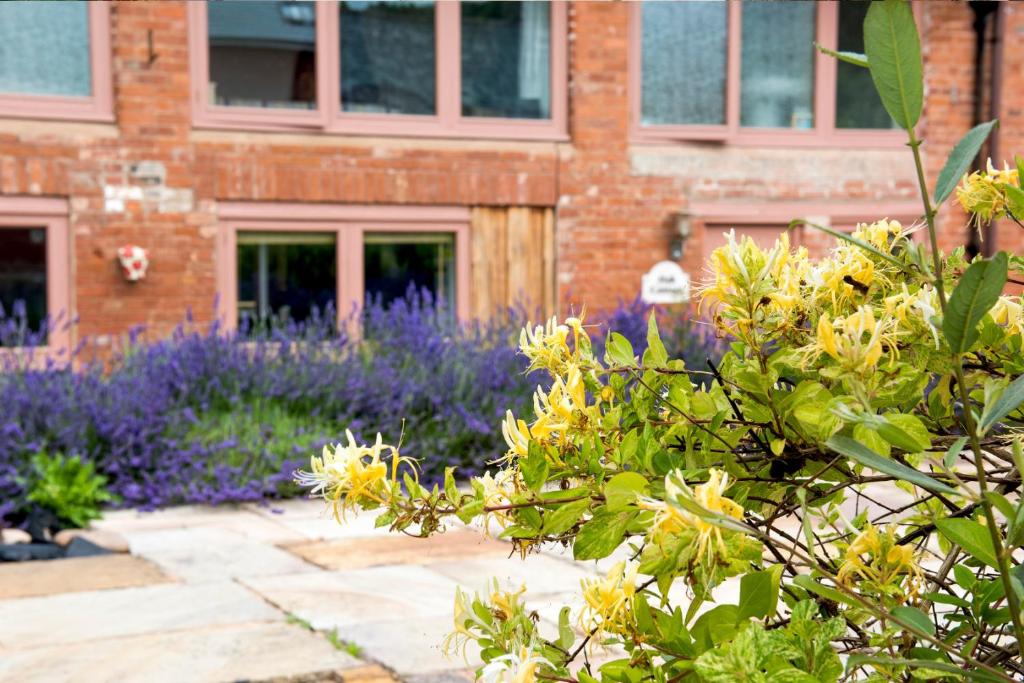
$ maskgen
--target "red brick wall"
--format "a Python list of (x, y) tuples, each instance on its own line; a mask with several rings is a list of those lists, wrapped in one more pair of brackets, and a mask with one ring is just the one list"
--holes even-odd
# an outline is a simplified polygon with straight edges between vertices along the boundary
[[(916, 190), (911, 159), (907, 150), (761, 149), (698, 145), (631, 145), (627, 137), (628, 4), (573, 2), (570, 9), (570, 143), (431, 140), (192, 130), (190, 116), (185, 2), (114, 3), (111, 10), (116, 125), (0, 120), (0, 193), (7, 195), (49, 195), (69, 198), (73, 247), (73, 301), (80, 319), (79, 333), (102, 339), (143, 323), (159, 334), (180, 321), (189, 306), (201, 321), (211, 318), (214, 293), (214, 244), (217, 200), (557, 206), (558, 286), (562, 304), (585, 303), (593, 310), (637, 294), (641, 273), (667, 256), (673, 213), (687, 209), (694, 202), (863, 201), (868, 215), (874, 202), (914, 198)], [(971, 123), (973, 20), (967, 4), (934, 2), (923, 6), (922, 21), (926, 36), (928, 102), (923, 126), (929, 169), (933, 179), (947, 151)], [(1020, 84), (1024, 59), (1009, 49), (1004, 60), (1004, 151), (1022, 150)], [(128, 241), (150, 249), (151, 265), (146, 281), (126, 284), (115, 265), (115, 249)], [(127, 199), (123, 209), (105, 202), (105, 195), (144, 185), (132, 172), (139, 162), (158, 162), (166, 172), (163, 182), (146, 188), (142, 199)], [(692, 273), (700, 272), (703, 237), (699, 229), (687, 245), (682, 265)], [(944, 212), (944, 245), (962, 244), (964, 231), (953, 211)], [(1012, 44), (1024, 28), (1024, 14), (1019, 7), (1007, 7), (1007, 41)], [(151, 61), (146, 36), (151, 30), (155, 60)]]

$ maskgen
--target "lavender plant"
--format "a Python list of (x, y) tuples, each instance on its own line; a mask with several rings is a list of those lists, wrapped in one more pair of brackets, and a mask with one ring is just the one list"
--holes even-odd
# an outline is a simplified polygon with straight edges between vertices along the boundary
[[(85, 363), (76, 371), (57, 365), (10, 364), (0, 377), (0, 515), (6, 523), (20, 523), (26, 510), (32, 456), (41, 450), (65, 453), (93, 466), (122, 505), (148, 509), (176, 503), (222, 503), (298, 495), (290, 473), (304, 462), (308, 453), (340, 438), (348, 427), (358, 436), (378, 432), (397, 442), (404, 430), (418, 437), (406, 450), (420, 461), (425, 480), (441, 479), (445, 464), (456, 463), (469, 475), (484, 473), (486, 463), (501, 452), (501, 437), (492, 430), (509, 406), (525, 411), (542, 376), (528, 372), (511, 344), (527, 315), (520, 309), (505, 310), (488, 322), (453, 326), (450, 312), (427, 295), (412, 291), (389, 307), (370, 300), (354, 323), (362, 326), (358, 343), (338, 331), (333, 309), (300, 324), (288, 322), (265, 329), (243, 329), (227, 334), (216, 326), (201, 328), (188, 319), (167, 338), (148, 341), (144, 331), (135, 330), (122, 353), (104, 363)], [(0, 334), (9, 333), (0, 343), (12, 346), (45, 341), (45, 335), (33, 334), (22, 317), (0, 315)], [(680, 343), (706, 354), (716, 354), (714, 339), (679, 336)], [(619, 320), (642, 320), (649, 308), (633, 303), (613, 313)]]

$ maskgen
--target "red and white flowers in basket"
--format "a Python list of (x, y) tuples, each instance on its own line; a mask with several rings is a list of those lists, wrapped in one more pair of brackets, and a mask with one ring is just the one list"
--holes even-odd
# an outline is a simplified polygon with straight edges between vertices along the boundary
[(148, 256), (146, 250), (141, 247), (134, 245), (125, 245), (118, 249), (117, 253), (124, 278), (129, 281), (134, 282), (144, 278), (149, 264)]

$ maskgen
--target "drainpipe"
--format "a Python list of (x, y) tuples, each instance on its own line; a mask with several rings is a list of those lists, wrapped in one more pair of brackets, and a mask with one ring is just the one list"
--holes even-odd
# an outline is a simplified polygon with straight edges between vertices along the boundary
[[(1000, 110), (1002, 84), (1001, 80), (1003, 35), (1004, 29), (1003, 13), (1000, 2), (972, 0), (969, 4), (974, 13), (975, 51), (974, 59), (972, 127), (997, 117)], [(988, 257), (997, 251), (995, 222), (990, 222), (977, 230), (968, 227), (967, 252), (969, 256), (981, 253)], [(993, 158), (998, 164), (999, 154), (999, 131), (997, 127), (988, 139), (987, 152), (981, 151), (972, 164), (974, 169), (983, 169), (986, 158)], [(990, 55), (986, 79), (986, 52)]]

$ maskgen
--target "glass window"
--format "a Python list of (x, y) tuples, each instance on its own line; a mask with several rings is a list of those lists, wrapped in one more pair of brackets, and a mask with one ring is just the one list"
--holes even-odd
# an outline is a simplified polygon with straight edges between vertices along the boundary
[(92, 94), (88, 10), (87, 2), (39, 2), (16, 1), (0, 3), (0, 92), (39, 95), (88, 96)]
[(25, 319), (30, 330), (38, 330), (41, 324), (47, 318), (47, 287), (46, 228), (5, 228), (0, 229), (0, 303), (6, 316)]
[(760, 1), (744, 3), (742, 7), (740, 122), (742, 126), (754, 127), (810, 129), (814, 126), (813, 109), (815, 2)]
[(436, 50), (435, 39), (435, 8), (433, 2), (412, 1), (351, 0), (340, 3), (341, 99), (343, 111), (396, 113), (430, 115), (436, 111), (435, 96)]
[(464, 116), (539, 119), (550, 118), (550, 2), (461, 2), (462, 112)]
[(727, 3), (722, 1), (694, 1), (690, 2), (644, 2), (642, 8), (642, 56), (641, 119), (643, 124), (725, 124), (725, 112), (727, 24)]
[[(895, 123), (885, 110), (874, 86), (868, 70), (839, 60), (837, 66), (836, 116), (835, 127), (845, 129), (886, 129), (895, 127)], [(863, 24), (870, 2), (845, 0), (839, 4), (838, 35), (838, 51), (864, 53)]]
[(436, 298), (448, 302), (450, 310), (454, 310), (454, 237), (450, 234), (382, 234), (366, 234), (364, 252), (364, 286), (367, 296), (380, 297), (384, 305), (405, 295), (410, 286), (429, 290)]
[(268, 0), (219, 0), (208, 4), (209, 76), (210, 100), (217, 105), (316, 109), (315, 4), (311, 2)]
[(239, 323), (265, 323), (272, 319), (279, 321), (303, 321), (309, 317), (314, 307), (321, 310), (336, 301), (337, 281), (336, 237), (334, 233), (286, 234), (240, 232), (237, 236), (238, 296)]

